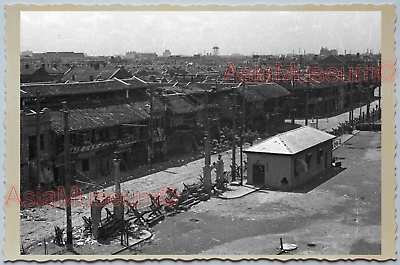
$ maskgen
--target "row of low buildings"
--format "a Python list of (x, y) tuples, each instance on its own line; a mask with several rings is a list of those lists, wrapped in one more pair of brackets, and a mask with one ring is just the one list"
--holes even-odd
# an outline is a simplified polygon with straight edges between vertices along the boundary
[[(370, 102), (374, 99), (373, 90), (381, 84), (377, 81), (306, 83), (302, 82), (254, 83), (241, 84), (220, 82), (219, 73), (191, 74), (185, 70), (173, 68), (164, 73), (169, 77), (169, 82), (145, 81), (132, 75), (122, 67), (112, 67), (108, 64), (92, 64), (84, 71), (71, 69), (59, 77), (66, 79), (61, 83), (39, 83), (21, 84), (21, 188), (27, 190), (41, 182), (47, 182), (52, 178), (57, 184), (62, 182), (64, 171), (64, 122), (61, 102), (67, 101), (69, 110), (70, 154), (76, 180), (85, 183), (108, 177), (113, 171), (112, 159), (116, 153), (122, 160), (120, 166), (121, 171), (128, 171), (148, 163), (151, 156), (155, 160), (164, 158), (171, 154), (202, 148), (205, 116), (209, 117), (212, 136), (217, 139), (222, 127), (231, 126), (233, 117), (244, 117), (246, 130), (263, 131), (273, 135), (283, 123), (285, 118), (306, 116), (310, 118), (346, 110), (356, 104)], [(350, 64), (337, 57), (331, 56), (319, 62), (318, 67), (360, 65), (356, 60)], [(36, 126), (37, 97), (39, 100), (40, 120), (39, 125), (40, 137), (36, 137)], [(36, 165), (38, 138), (39, 140), (40, 165), (39, 176)], [(150, 71), (140, 73), (144, 80), (155, 74)], [(237, 105), (234, 113), (233, 103), (234, 97)]]
[[(116, 154), (121, 158), (120, 171), (128, 171), (148, 163), (150, 158), (155, 161), (180, 152), (189, 152), (195, 149), (202, 149), (206, 114), (209, 118), (211, 130), (216, 139), (222, 126), (230, 126), (233, 117), (240, 116), (233, 114), (233, 92), (237, 99), (237, 103), (246, 102), (246, 124), (248, 129), (259, 129), (266, 130), (283, 124), (284, 117), (280, 115), (279, 107), (289, 92), (277, 84), (263, 84), (264, 87), (247, 85), (245, 90), (236, 84), (221, 84), (216, 87), (209, 83), (163, 86), (157, 83), (147, 83), (135, 77), (134, 78), (87, 82), (54, 84), (38, 84), (20, 85), (21, 111), (20, 117), (21, 131), (21, 188), (26, 191), (41, 182), (45, 183), (53, 180), (57, 183), (62, 183), (64, 172), (64, 137), (65, 125), (62, 102), (68, 101), (68, 120), (70, 136), (69, 152), (75, 179), (86, 184), (110, 176), (113, 170), (112, 160)], [(39, 137), (37, 137), (36, 130), (38, 124), (36, 116), (37, 104), (39, 104)], [(38, 144), (39, 144), (39, 173), (36, 165)], [(242, 112), (242, 106), (238, 103), (236, 113)]]

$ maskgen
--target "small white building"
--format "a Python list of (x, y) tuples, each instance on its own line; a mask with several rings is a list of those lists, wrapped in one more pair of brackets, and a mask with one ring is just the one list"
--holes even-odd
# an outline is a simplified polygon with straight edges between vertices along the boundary
[(335, 136), (307, 126), (304, 126), (297, 129), (282, 133), (267, 139), (257, 145), (251, 147), (244, 151), (247, 155), (248, 184), (252, 184), (279, 190), (289, 191), (310, 179), (320, 173), (332, 167), (332, 142)]

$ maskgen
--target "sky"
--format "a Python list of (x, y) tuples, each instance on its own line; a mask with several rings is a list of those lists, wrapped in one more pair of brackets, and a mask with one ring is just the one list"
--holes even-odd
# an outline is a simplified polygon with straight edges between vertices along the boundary
[(214, 46), (218, 46), (220, 55), (227, 55), (235, 53), (244, 55), (259, 54), (285, 54), (294, 52), (319, 53), (321, 47), (338, 50), (339, 54), (365, 52), (369, 49), (376, 53), (381, 50), (381, 13), (377, 11), (321, 11), (317, 12), (269, 11), (223, 11), (219, 12), (211, 11), (124, 11), (21, 11), (20, 16), (20, 51), (29, 50), (35, 52), (61, 51), (68, 52), (81, 52), (91, 55), (125, 55), (127, 51), (146, 52), (155, 52), (160, 55), (167, 49), (174, 55), (192, 55), (198, 53), (211, 53)]

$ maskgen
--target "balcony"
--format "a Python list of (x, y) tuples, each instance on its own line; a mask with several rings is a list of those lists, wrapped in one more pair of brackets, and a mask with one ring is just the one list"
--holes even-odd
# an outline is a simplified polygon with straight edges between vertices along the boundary
[(111, 141), (98, 143), (94, 144), (90, 144), (82, 146), (71, 147), (69, 150), (70, 150), (70, 154), (77, 154), (82, 152), (97, 151), (99, 150), (108, 148), (126, 146), (131, 145), (135, 143), (149, 139), (149, 134), (148, 132), (144, 132), (139, 135), (139, 137), (133, 135), (120, 139), (113, 140)]

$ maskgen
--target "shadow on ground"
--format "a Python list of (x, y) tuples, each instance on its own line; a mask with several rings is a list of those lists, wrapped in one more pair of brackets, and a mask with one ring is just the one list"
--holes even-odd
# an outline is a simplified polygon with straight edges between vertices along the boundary
[(347, 168), (337, 167), (335, 168), (331, 168), (330, 170), (326, 171), (323, 172), (308, 180), (304, 183), (300, 185), (297, 187), (293, 188), (293, 190), (283, 190), (271, 188), (266, 188), (262, 186), (264, 185), (254, 185), (255, 187), (267, 190), (274, 191), (280, 191), (296, 193), (307, 193), (311, 191), (334, 177), (346, 169)]
[(307, 193), (311, 191), (334, 177), (346, 169), (347, 168), (337, 167), (321, 173), (310, 179), (296, 188), (294, 188), (292, 192), (297, 193)]

